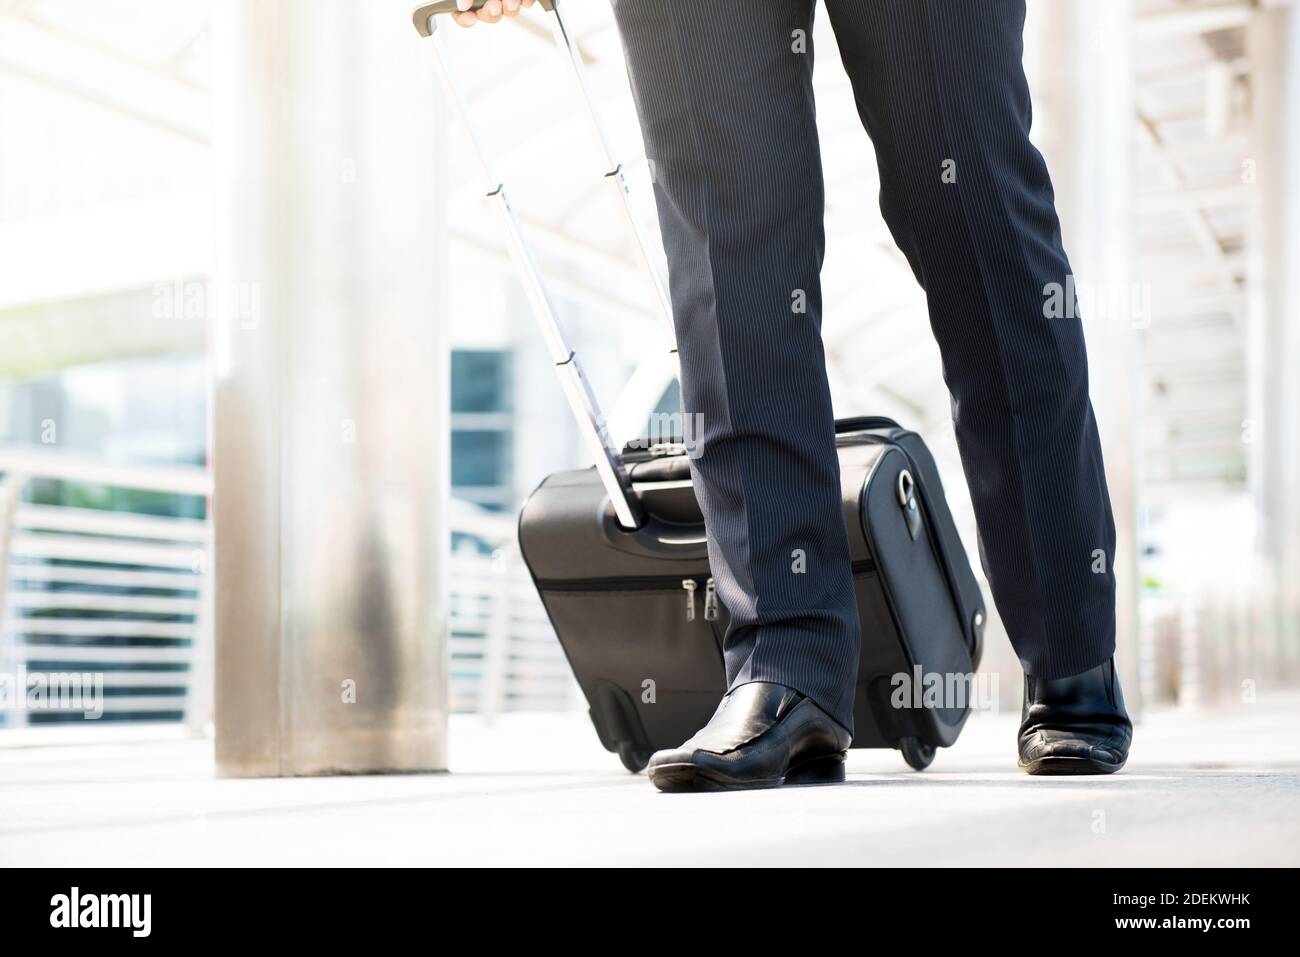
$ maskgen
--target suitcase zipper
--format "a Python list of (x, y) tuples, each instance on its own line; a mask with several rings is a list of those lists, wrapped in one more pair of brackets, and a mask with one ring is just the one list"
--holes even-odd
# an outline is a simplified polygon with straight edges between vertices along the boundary
[(685, 621), (691, 622), (697, 621), (696, 602), (696, 592), (702, 585), (705, 589), (704, 621), (714, 621), (718, 619), (718, 605), (714, 579), (705, 577), (683, 578), (663, 576), (634, 577), (555, 581), (541, 580), (535, 581), (539, 591), (552, 592), (648, 591), (682, 589), (686, 592)]
[[(689, 622), (697, 620), (696, 605), (696, 593), (700, 587), (704, 586), (704, 621), (718, 621), (720, 616), (716, 580), (711, 577), (640, 576), (638, 577), (600, 578), (573, 580), (536, 580), (536, 586), (540, 591), (559, 592), (612, 591), (644, 591), (682, 589), (686, 594), (685, 620)], [(852, 575), (856, 575), (875, 571), (875, 562), (869, 559), (851, 562)]]
[[(598, 591), (676, 589), (687, 589), (686, 581), (692, 582), (696, 589), (703, 586), (708, 590), (709, 582), (714, 582), (713, 588), (716, 594), (716, 581), (707, 575), (687, 577), (666, 576), (637, 576), (578, 579), (538, 579), (534, 582), (540, 590), (553, 591)], [(875, 562), (871, 558), (853, 561), (851, 568), (853, 575), (876, 570)]]
[(551, 580), (537, 580), (536, 584), (539, 589), (547, 591), (619, 591), (671, 589), (685, 588), (685, 582), (690, 580), (697, 588), (706, 581), (706, 577), (686, 579), (676, 576), (631, 576), (585, 579)]

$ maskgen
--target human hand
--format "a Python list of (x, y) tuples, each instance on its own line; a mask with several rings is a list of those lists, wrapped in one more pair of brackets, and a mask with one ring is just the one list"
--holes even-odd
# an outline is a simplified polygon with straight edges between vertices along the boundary
[(469, 9), (474, 5), (474, 0), (456, 0), (460, 11), (453, 15), (455, 22), (465, 28), (471, 27), (479, 22), (496, 23), (504, 17), (514, 17), (524, 8), (531, 7), (536, 0), (488, 0), (477, 11)]

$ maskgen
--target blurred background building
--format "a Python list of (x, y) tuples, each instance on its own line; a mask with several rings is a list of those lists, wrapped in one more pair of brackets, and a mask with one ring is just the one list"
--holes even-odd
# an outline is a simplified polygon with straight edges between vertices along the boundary
[[(257, 317), (261, 289), (224, 284), (219, 259), (233, 184), (222, 161), (232, 58), (247, 55), (225, 0), (0, 0), (0, 669), (103, 671), (112, 721), (183, 721), (202, 734), (212, 711), (211, 409), (215, 311)], [(1052, 167), (1091, 349), (1094, 387), (1121, 534), (1121, 644), (1130, 687), (1146, 708), (1227, 704), (1300, 679), (1300, 331), (1295, 317), (1300, 250), (1300, 14), (1290, 3), (1259, 0), (1031, 0), (1025, 59), (1035, 97), (1035, 137)], [(447, 597), (431, 595), (449, 618), (452, 708), (486, 713), (584, 708), (513, 545), (515, 511), (546, 472), (584, 464), (584, 455), (511, 269), (497, 221), (485, 208), (465, 134), (446, 117), (432, 146), (388, 139), (411, 111), (426, 109), (434, 78), (403, 2), (263, 0), (290, 16), (308, 14), (326, 54), (295, 68), (291, 97), (306, 110), (346, 110), (337, 173), (343, 183), (368, 174), (347, 158), (417, 148), (428, 169), (428, 235), (409, 238), (443, 252), (427, 264), (438, 291), (424, 313), (450, 347), (444, 414), (412, 407), (409, 415), (448, 425)], [(621, 439), (640, 433), (650, 412), (675, 409), (675, 390), (659, 346), (649, 289), (599, 177), (603, 171), (568, 76), (536, 11), (516, 23), (454, 36), (484, 132), (557, 295), (564, 320)], [(837, 414), (887, 413), (922, 432), (941, 458), (947, 489), (972, 556), (976, 539), (924, 299), (875, 208), (879, 179), (828, 29), (818, 29), (817, 91), (828, 194), (824, 333)], [(611, 15), (605, 0), (569, 0), (599, 106), (649, 229), (654, 221), (643, 154)], [(331, 100), (341, 70), (361, 74), (390, 59), (408, 65), (423, 86), (349, 104)], [(1017, 664), (994, 623), (984, 667), (1004, 673), (1002, 708), (1019, 707)], [(71, 719), (9, 711), (0, 726)], [(271, 191), (296, 174), (264, 159)], [(393, 210), (392, 231), (413, 228)], [(367, 213), (383, 229), (387, 206)]]

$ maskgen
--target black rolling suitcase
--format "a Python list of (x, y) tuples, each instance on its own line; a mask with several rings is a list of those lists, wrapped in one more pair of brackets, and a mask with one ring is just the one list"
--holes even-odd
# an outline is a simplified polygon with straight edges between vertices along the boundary
[[(622, 451), (613, 446), (575, 355), (567, 343), (506, 195), (484, 160), (489, 192), (503, 216), (511, 246), (566, 396), (597, 464), (593, 467), (549, 475), (528, 499), (519, 518), (519, 546), (585, 697), (601, 743), (634, 772), (643, 769), (652, 751), (679, 745), (708, 721), (725, 690), (722, 650), (728, 618), (712, 587), (702, 518), (691, 485), (688, 456), (682, 445), (635, 443)], [(925, 768), (938, 748), (953, 745), (970, 711), (968, 679), (979, 663), (985, 614), (982, 596), (951, 518), (934, 460), (919, 435), (882, 416), (837, 421), (837, 444), (862, 636), (852, 747), (898, 747), (911, 767)], [(557, 0), (543, 0), (561, 49), (569, 54), (581, 90), (586, 91), (582, 62), (572, 45)], [(646, 265), (646, 241), (628, 207), (622, 173), (606, 149), (610, 181), (621, 199)], [(436, 15), (455, 11), (454, 0), (417, 7), (414, 23), (424, 37), (435, 33)], [(440, 72), (453, 102), (464, 103), (440, 50)], [(671, 337), (666, 292), (654, 277), (662, 317)]]

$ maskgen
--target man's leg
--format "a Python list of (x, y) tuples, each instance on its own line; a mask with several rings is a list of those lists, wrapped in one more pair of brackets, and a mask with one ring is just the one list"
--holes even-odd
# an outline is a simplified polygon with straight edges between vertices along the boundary
[(882, 185), (881, 206), (889, 227), (927, 293), (932, 328), (940, 346), (952, 402), (955, 430), (978, 521), (983, 561), (999, 611), (1028, 676), (1021, 757), (1027, 768), (1041, 751), (1074, 761), (1073, 770), (1116, 770), (1126, 756), (1129, 725), (1113, 670), (1115, 635), (1114, 526), (1091, 402), (1082, 326), (1072, 307), (1065, 316), (1044, 314), (1051, 291), (1065, 289), (1071, 270), (1062, 245), (1050, 178), (1042, 157), (1029, 140), (1030, 98), (1021, 63), (1024, 0), (826, 0), (862, 118), (876, 149)]
[(860, 635), (843, 517), (831, 402), (820, 335), (823, 187), (811, 82), (813, 0), (675, 2), (671, 0), (614, 0), (654, 180), (679, 344), (684, 411), (703, 414), (703, 454), (691, 466), (709, 534), (711, 568), (732, 623), (724, 647), (730, 688), (773, 682), (800, 692), (850, 729)]
[(1114, 651), (1114, 578), (1111, 568), (1115, 538), (1099, 442), (1090, 401), (1083, 331), (1078, 317), (1044, 317), (1047, 290), (1064, 287), (1071, 270), (1063, 249), (1051, 183), (1043, 158), (1029, 141), (1030, 99), (1020, 60), (1024, 0), (828, 0), (828, 10), (879, 164), (884, 218), (924, 288), (951, 395), (955, 429), (978, 520), (985, 567), (999, 611), (1026, 671), (1051, 678), (1074, 674), (1106, 661)]

